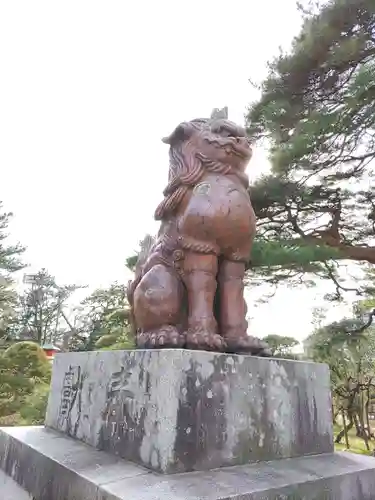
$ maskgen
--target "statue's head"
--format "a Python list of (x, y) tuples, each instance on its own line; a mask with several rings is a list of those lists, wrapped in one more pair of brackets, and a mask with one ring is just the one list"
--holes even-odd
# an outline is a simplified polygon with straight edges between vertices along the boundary
[[(227, 116), (227, 107), (222, 110), (215, 109), (210, 119), (197, 119), (179, 124), (169, 137), (163, 138), (163, 142), (170, 145), (171, 155), (171, 163), (173, 163), (173, 158), (181, 158), (186, 164), (182, 171), (188, 172), (198, 160), (204, 165), (218, 164), (230, 166), (234, 171), (244, 172), (252, 154), (252, 150), (245, 129), (229, 120)], [(183, 173), (178, 171), (174, 174), (178, 174)]]
[(155, 219), (160, 220), (167, 220), (175, 211), (188, 189), (196, 185), (202, 178), (205, 172), (209, 171), (224, 175), (235, 174), (246, 188), (248, 184), (248, 177), (244, 172), (252, 154), (250, 143), (244, 128), (228, 120), (227, 107), (222, 110), (215, 109), (210, 119), (196, 119), (179, 124), (171, 135), (163, 139), (163, 142), (170, 145), (170, 151), (169, 182), (163, 193), (164, 199), (155, 210)]

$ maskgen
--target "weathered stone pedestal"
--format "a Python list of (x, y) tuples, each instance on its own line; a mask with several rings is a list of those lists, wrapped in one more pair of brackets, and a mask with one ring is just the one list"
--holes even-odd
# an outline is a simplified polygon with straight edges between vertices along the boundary
[(328, 368), (321, 364), (182, 350), (158, 351), (118, 351), (59, 354), (55, 360), (45, 428), (13, 428), (0, 430), (0, 468), (30, 495), (37, 500), (101, 500), (138, 499), (142, 500), (307, 499), (375, 500), (375, 459), (345, 453), (333, 454), (332, 419)]
[(333, 452), (328, 367), (319, 364), (272, 360), (247, 356), (238, 356), (181, 350), (75, 353), (56, 357), (46, 420), (46, 425), (67, 435), (161, 473), (188, 472), (249, 463), (257, 461)]

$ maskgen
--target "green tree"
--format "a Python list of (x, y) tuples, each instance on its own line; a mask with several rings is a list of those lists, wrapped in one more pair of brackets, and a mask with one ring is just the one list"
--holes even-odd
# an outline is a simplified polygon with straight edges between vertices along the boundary
[(129, 317), (130, 313), (126, 293), (126, 286), (115, 282), (107, 288), (101, 288), (96, 290), (82, 301), (80, 305), (77, 309), (76, 324), (76, 332), (71, 341), (71, 350), (90, 350), (107, 348), (116, 349), (126, 349), (134, 347), (134, 340), (130, 333)]
[(263, 339), (269, 346), (271, 350), (274, 357), (290, 359), (295, 359), (296, 357), (294, 353), (293, 354), (293, 349), (299, 345), (299, 343), (294, 337), (288, 336), (283, 336), (275, 334), (270, 334)]
[(358, 436), (364, 439), (367, 449), (371, 449), (369, 443), (372, 437), (369, 415), (369, 409), (372, 393), (375, 387), (375, 330), (372, 326), (373, 314), (372, 312), (365, 318), (358, 313), (359, 309), (355, 307), (353, 311), (357, 314), (350, 318), (346, 318), (319, 328), (305, 340), (306, 355), (316, 361), (326, 363), (330, 366), (333, 399), (334, 403), (334, 416), (342, 415), (343, 430), (337, 434), (336, 440), (337, 444), (345, 437), (347, 447), (349, 447), (348, 432), (352, 427), (356, 428)]
[(26, 378), (38, 381), (48, 381), (51, 373), (51, 367), (45, 354), (44, 351), (37, 343), (29, 341), (21, 341), (13, 344), (4, 351), (4, 359), (10, 359), (14, 370), (23, 374)]
[[(269, 63), (269, 74), (260, 86), (261, 98), (251, 105), (247, 117), (247, 129), (252, 137), (270, 147), (271, 174), (260, 179), (251, 189), (252, 198), (261, 236), (271, 241), (296, 241), (311, 245), (330, 247), (342, 258), (375, 263), (375, 247), (373, 243), (375, 228), (375, 196), (372, 162), (375, 156), (375, 6), (373, 0), (331, 0), (316, 13), (306, 13), (301, 32), (295, 38), (290, 52), (281, 54)], [(336, 264), (331, 262), (316, 270), (320, 275), (337, 279)]]
[(64, 310), (67, 302), (74, 292), (84, 287), (76, 285), (58, 285), (54, 277), (44, 269), (32, 276), (32, 282), (31, 287), (18, 297), (17, 315), (12, 324), (9, 332), (12, 337), (17, 339), (22, 338), (31, 339), (43, 345), (45, 343), (61, 343), (66, 334), (73, 334), (72, 326)]
[(17, 421), (18, 425), (43, 425), (47, 408), (48, 399), (50, 388), (49, 383), (41, 383), (36, 385), (33, 392), (25, 397), (24, 401), (19, 411), (19, 420)]
[(2, 212), (3, 207), (0, 201), (0, 337), (6, 336), (7, 329), (10, 321), (14, 315), (14, 308), (17, 298), (17, 294), (13, 287), (13, 274), (24, 267), (21, 256), (25, 249), (19, 244), (13, 245), (8, 243), (8, 234), (7, 230), (13, 214), (8, 212)]
[(27, 400), (30, 405), (30, 398), (36, 391), (40, 391), (42, 387), (49, 384), (51, 372), (51, 366), (44, 352), (39, 345), (33, 342), (19, 342), (12, 345), (0, 354), (0, 417), (5, 417), (19, 413)]

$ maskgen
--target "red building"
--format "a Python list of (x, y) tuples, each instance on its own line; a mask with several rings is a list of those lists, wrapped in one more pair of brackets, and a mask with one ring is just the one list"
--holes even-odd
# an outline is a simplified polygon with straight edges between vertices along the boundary
[(42, 348), (44, 351), (48, 359), (52, 361), (56, 353), (61, 351), (61, 349), (56, 346), (52, 344), (46, 344), (42, 346)]

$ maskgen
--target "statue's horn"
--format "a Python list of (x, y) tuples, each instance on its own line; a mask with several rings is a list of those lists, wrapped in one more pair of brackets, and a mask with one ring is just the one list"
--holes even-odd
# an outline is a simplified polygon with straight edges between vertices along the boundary
[(211, 119), (228, 119), (228, 107), (225, 107), (221, 109), (217, 108), (214, 109), (211, 114)]

